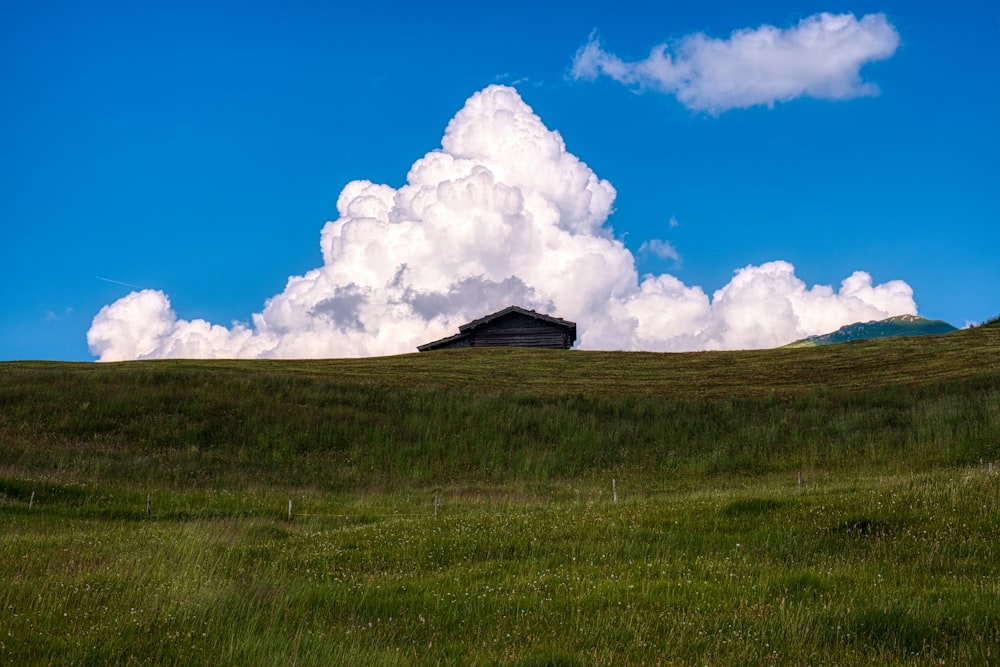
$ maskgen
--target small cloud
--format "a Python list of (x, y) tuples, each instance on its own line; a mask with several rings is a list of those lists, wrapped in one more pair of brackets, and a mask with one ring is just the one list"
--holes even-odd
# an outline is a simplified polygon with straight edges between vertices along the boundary
[(45, 322), (53, 322), (60, 321), (71, 316), (75, 310), (71, 307), (66, 307), (61, 313), (51, 310), (47, 310), (45, 314)]
[(594, 32), (575, 56), (570, 73), (571, 78), (591, 80), (604, 76), (640, 90), (651, 89), (675, 95), (684, 106), (694, 110), (717, 114), (730, 109), (764, 105), (769, 106), (801, 97), (835, 100), (877, 95), (879, 87), (861, 79), (860, 70), (865, 64), (891, 57), (900, 43), (899, 35), (883, 14), (870, 14), (858, 19), (852, 14), (821, 13), (803, 19), (795, 26), (783, 29), (769, 25), (734, 31), (728, 39), (711, 38), (701, 33), (686, 36), (674, 43), (654, 46), (645, 60), (630, 63), (605, 50)]
[(502, 73), (497, 75), (493, 78), (495, 83), (516, 87), (523, 87), (528, 86), (537, 88), (544, 84), (540, 81), (536, 81), (526, 76), (516, 76), (510, 73)]
[(679, 223), (675, 216), (672, 215), (670, 218), (669, 223), (668, 223), (671, 228), (675, 228), (679, 226)]
[(662, 259), (667, 259), (672, 260), (676, 263), (680, 263), (681, 258), (679, 253), (673, 244), (668, 241), (656, 239), (652, 239), (643, 243), (639, 249), (639, 253), (646, 253), (654, 255)]

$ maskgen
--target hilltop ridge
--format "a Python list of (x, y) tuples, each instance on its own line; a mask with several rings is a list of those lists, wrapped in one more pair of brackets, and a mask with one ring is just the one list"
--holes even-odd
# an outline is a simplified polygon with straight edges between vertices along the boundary
[(830, 333), (812, 336), (791, 343), (782, 347), (808, 347), (879, 338), (945, 334), (956, 330), (958, 328), (942, 320), (931, 320), (913, 315), (897, 315), (886, 319), (852, 323)]

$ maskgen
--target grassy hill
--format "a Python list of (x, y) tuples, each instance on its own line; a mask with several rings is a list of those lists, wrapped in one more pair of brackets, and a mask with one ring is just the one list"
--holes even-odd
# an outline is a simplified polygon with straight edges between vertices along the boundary
[(268, 665), (611, 664), (990, 664), (1000, 643), (1000, 607), (995, 569), (1000, 513), (1000, 326), (992, 325), (943, 335), (873, 340), (824, 347), (748, 352), (663, 354), (474, 349), (361, 360), (289, 361), (169, 361), (93, 364), (18, 362), (0, 364), (0, 605), (0, 664)]
[(275, 485), (314, 485), (334, 489), (512, 480), (541, 480), (628, 470), (702, 474), (707, 471), (756, 472), (790, 470), (804, 466), (840, 468), (867, 464), (921, 466), (960, 464), (997, 457), (1000, 438), (995, 410), (1000, 382), (1000, 327), (984, 327), (946, 335), (863, 342), (809, 349), (679, 354), (579, 352), (493, 348), (355, 360), (293, 361), (161, 361), (114, 364), (0, 363), (0, 466), (23, 473), (58, 470), (63, 477), (105, 475), (149, 486), (197, 483), (211, 486), (223, 478), (250, 474)]

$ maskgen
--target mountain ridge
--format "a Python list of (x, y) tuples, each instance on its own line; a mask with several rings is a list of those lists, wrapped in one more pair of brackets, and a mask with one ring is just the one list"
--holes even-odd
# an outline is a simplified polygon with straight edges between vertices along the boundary
[(931, 320), (914, 315), (899, 315), (880, 320), (873, 320), (865, 322), (857, 322), (846, 325), (833, 332), (811, 336), (793, 342), (781, 347), (789, 348), (821, 346), (859, 340), (906, 336), (935, 335), (947, 333), (958, 330), (958, 328), (942, 320)]

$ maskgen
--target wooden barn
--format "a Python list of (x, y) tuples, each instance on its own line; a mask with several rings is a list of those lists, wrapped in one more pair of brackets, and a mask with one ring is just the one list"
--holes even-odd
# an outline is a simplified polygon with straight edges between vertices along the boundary
[(517, 347), (534, 347), (564, 349), (571, 348), (576, 339), (576, 323), (515, 306), (511, 306), (500, 311), (460, 326), (458, 334), (436, 341), (419, 346), (418, 350), (422, 352), (443, 349), (470, 347), (496, 346)]

